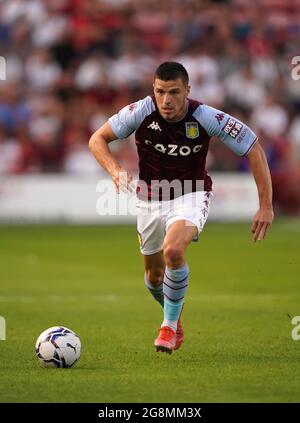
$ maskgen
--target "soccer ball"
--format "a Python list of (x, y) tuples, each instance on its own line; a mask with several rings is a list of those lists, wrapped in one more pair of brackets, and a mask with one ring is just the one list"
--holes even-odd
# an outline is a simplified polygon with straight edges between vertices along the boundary
[(62, 326), (55, 326), (43, 331), (36, 341), (35, 349), (37, 357), (44, 367), (49, 367), (66, 368), (73, 367), (80, 357), (81, 353), (81, 343), (79, 337), (71, 330)]

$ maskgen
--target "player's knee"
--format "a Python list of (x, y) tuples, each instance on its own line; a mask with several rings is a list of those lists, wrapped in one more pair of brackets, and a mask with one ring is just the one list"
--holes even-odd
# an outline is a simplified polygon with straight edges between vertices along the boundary
[(164, 269), (147, 269), (146, 272), (146, 276), (149, 282), (154, 286), (159, 285), (162, 283), (164, 275)]
[(164, 249), (164, 257), (167, 267), (176, 267), (181, 264), (184, 260), (184, 250), (179, 247), (175, 245), (166, 245)]

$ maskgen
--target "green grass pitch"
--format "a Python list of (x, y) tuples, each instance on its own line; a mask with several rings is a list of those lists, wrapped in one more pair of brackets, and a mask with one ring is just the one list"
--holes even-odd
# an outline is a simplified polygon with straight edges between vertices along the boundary
[[(208, 222), (199, 242), (190, 246), (187, 255), (191, 276), (183, 319), (186, 339), (181, 349), (171, 355), (154, 352), (153, 343), (162, 319), (161, 307), (154, 301), (144, 286), (142, 260), (139, 252), (135, 228), (131, 226), (0, 226), (0, 315), (5, 316), (7, 327), (7, 339), (0, 342), (0, 402), (227, 402), (300, 402), (300, 341), (294, 341), (290, 335), (293, 328), (289, 317), (300, 315), (300, 223), (296, 221), (279, 221), (274, 224), (267, 241), (255, 244), (251, 241), (250, 224), (217, 224)], [(53, 325), (64, 325), (79, 333), (83, 346), (81, 358), (74, 369), (47, 369), (40, 367), (35, 356), (34, 347), (36, 339), (42, 331)]]

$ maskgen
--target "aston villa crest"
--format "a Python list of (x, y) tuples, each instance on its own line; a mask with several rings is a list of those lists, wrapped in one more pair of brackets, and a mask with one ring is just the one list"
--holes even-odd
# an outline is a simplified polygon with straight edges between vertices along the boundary
[(186, 122), (185, 124), (186, 132), (186, 136), (191, 139), (195, 139), (196, 138), (199, 136), (199, 130), (198, 123), (196, 122)]

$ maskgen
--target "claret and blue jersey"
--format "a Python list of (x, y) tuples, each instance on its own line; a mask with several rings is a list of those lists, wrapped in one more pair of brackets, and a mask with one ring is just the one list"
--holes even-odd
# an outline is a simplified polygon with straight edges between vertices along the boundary
[(149, 190), (147, 196), (151, 199), (151, 181), (157, 181), (166, 180), (170, 182), (176, 179), (183, 183), (187, 180), (193, 181), (193, 191), (197, 190), (196, 181), (203, 181), (205, 191), (210, 191), (212, 186), (211, 178), (207, 173), (205, 164), (208, 151), (210, 138), (216, 136), (239, 156), (247, 155), (257, 140), (255, 133), (246, 125), (237, 119), (221, 111), (191, 99), (187, 99), (187, 108), (185, 116), (177, 122), (169, 122), (161, 116), (156, 106), (154, 97), (148, 96), (143, 99), (127, 106), (109, 119), (109, 123), (116, 136), (120, 139), (124, 139), (135, 131), (136, 142), (139, 159), (139, 179), (147, 183)]

